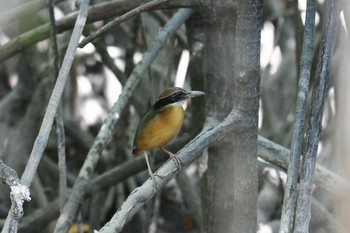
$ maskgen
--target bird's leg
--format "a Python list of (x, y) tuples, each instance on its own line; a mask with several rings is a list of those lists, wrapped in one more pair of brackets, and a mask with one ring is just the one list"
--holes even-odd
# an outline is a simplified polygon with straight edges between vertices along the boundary
[(160, 149), (161, 149), (169, 155), (172, 160), (174, 160), (175, 164), (176, 163), (180, 170), (181, 170), (183, 162), (174, 154), (163, 147), (160, 147)]
[(144, 153), (143, 152), (147, 165), (149, 174), (155, 185), (155, 188), (158, 189), (157, 184), (155, 178), (155, 176), (151, 169), (150, 165), (147, 151), (143, 151)]

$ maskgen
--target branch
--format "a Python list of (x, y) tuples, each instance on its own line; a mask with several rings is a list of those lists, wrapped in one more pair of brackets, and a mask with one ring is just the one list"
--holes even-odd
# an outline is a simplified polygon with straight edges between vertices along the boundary
[(11, 202), (11, 209), (2, 231), (4, 233), (16, 233), (18, 226), (18, 221), (22, 218), (23, 214), (23, 201), (30, 201), (30, 192), (27, 186), (22, 184), (19, 179), (16, 172), (12, 168), (8, 167), (0, 158), (0, 180), (9, 186), (11, 190), (10, 196)]
[[(287, 171), (288, 166), (288, 162), (290, 153), (290, 150), (274, 142), (267, 139), (262, 136), (258, 136), (258, 156), (266, 161), (279, 167)], [(343, 194), (350, 193), (350, 182), (319, 164), (316, 164), (315, 175), (315, 184), (318, 186), (323, 188), (336, 195), (343, 197)]]
[[(152, 179), (148, 179), (144, 184), (133, 191), (114, 215), (111, 219), (98, 233), (116, 233), (121, 232), (126, 223), (134, 216), (147, 201), (151, 198), (170, 180), (180, 171), (178, 165), (172, 160), (170, 160), (162, 166), (155, 174), (155, 180), (157, 184), (156, 187)], [(238, 124), (238, 121), (242, 122), (241, 116), (238, 112), (232, 111), (226, 119), (219, 124), (211, 128), (204, 131), (195, 138), (175, 155), (183, 162), (182, 168), (187, 166), (200, 156), (202, 151), (214, 143), (223, 138), (229, 133), (233, 131)]]
[[(96, 177), (90, 181), (85, 191), (85, 196), (90, 196), (107, 188), (116, 185), (130, 177), (131, 177), (144, 170), (148, 168), (147, 167), (143, 157), (139, 156), (132, 159)], [(282, 169), (286, 170), (288, 166), (288, 157), (290, 153), (288, 149), (261, 136), (258, 136), (258, 156), (268, 162), (282, 168)], [(48, 221), (50, 222), (57, 218), (59, 211), (59, 200), (57, 199), (44, 208), (37, 210), (32, 215), (24, 217), (19, 229), (27, 232), (36, 232), (44, 227)], [(349, 193), (350, 188), (350, 184), (348, 181), (337, 175), (320, 165), (316, 165), (315, 178), (315, 184), (335, 194)], [(156, 164), (159, 164), (167, 160), (168, 156), (163, 153), (155, 154)], [(327, 221), (335, 221), (333, 217), (332, 218), (328, 217)], [(321, 215), (321, 211), (316, 211)]]
[[(39, 133), (34, 143), (32, 151), (21, 179), (22, 184), (29, 187), (33, 179), (40, 161), (48, 140), (52, 125), (55, 114), (62, 95), (65, 84), (67, 80), (68, 76), (74, 57), (80, 37), (86, 21), (88, 10), (88, 1), (81, 0), (80, 4), (80, 8), (79, 15), (77, 18), (76, 24), (73, 31), (71, 39), (69, 43), (66, 55), (55, 86), (50, 99), (48, 105)], [(7, 224), (20, 220), (13, 217), (15, 216), (11, 216), (11, 210), (7, 219)], [(2, 232), (8, 232), (6, 228), (6, 223)], [(12, 205), (11, 209), (15, 207)]]
[(311, 66), (313, 47), (313, 43), (315, 31), (315, 12), (316, 14), (315, 0), (308, 0), (307, 3), (305, 26), (303, 38), (303, 45), (301, 57), (298, 89), (298, 93), (296, 111), (296, 116), (290, 154), (290, 162), (288, 168), (288, 172), (286, 185), (284, 195), (281, 218), (280, 233), (291, 233), (293, 230), (294, 215), (295, 211), (297, 196), (297, 185), (299, 172), (300, 158), (302, 150), (302, 146), (304, 131), (305, 112), (310, 78)]
[[(0, 47), (0, 62), (1, 62), (13, 56), (21, 51), (26, 48), (38, 42), (48, 38), (50, 34), (50, 27), (49, 23), (48, 23), (26, 32), (12, 39), (8, 42)], [(136, 7), (145, 2), (141, 0), (114, 0), (116, 1), (105, 2), (92, 6), (89, 10), (88, 23), (97, 22), (95, 21), (105, 20), (120, 14)], [(72, 29), (76, 20), (78, 13), (74, 12), (56, 21), (57, 28), (57, 32), (60, 33)], [(194, 7), (199, 5), (199, 0), (173, 0), (168, 3), (161, 6), (156, 9), (164, 9), (178, 7)]]
[(135, 8), (122, 15), (111, 21), (97, 30), (95, 33), (91, 34), (84, 39), (80, 42), (79, 47), (82, 48), (87, 44), (95, 39), (100, 36), (104, 34), (114, 27), (121, 23), (122, 22), (130, 18), (143, 12), (151, 9), (169, 1), (170, 0), (153, 0)]
[[(97, 176), (90, 181), (86, 189), (86, 194), (89, 195), (115, 185), (140, 172), (147, 168), (142, 156), (133, 159), (111, 169), (102, 174)], [(285, 170), (288, 168), (288, 159), (290, 152), (290, 150), (280, 145), (261, 136), (258, 136), (258, 156), (266, 161), (279, 167)], [(350, 182), (319, 164), (317, 164), (315, 174), (315, 184), (323, 188), (336, 195), (341, 195), (350, 192)], [(169, 158), (163, 153), (155, 154), (155, 163), (158, 164), (167, 160)]]
[[(63, 114), (62, 105), (62, 101), (59, 102), (55, 118), (58, 149), (58, 157), (59, 179), (59, 188), (60, 204), (61, 208), (63, 208), (65, 201), (66, 196), (67, 180), (66, 164), (65, 141), (65, 136)], [(57, 40), (57, 32), (55, 16), (54, 9), (54, 0), (48, 0), (50, 18), (51, 32), (51, 38), (52, 49), (54, 56), (54, 80), (56, 81), (59, 74), (60, 61)]]
[(305, 156), (303, 158), (299, 188), (295, 220), (295, 231), (293, 232), (300, 233), (307, 232), (309, 228), (309, 224), (311, 217), (311, 200), (313, 183), (313, 179), (316, 163), (317, 153), (321, 128), (321, 123), (323, 115), (324, 105), (325, 100), (328, 93), (327, 89), (331, 64), (335, 43), (340, 10), (337, 1), (326, 1), (325, 19), (323, 28), (322, 43), (319, 52), (318, 64), (316, 74), (315, 90), (313, 94), (312, 103), (311, 116), (309, 120), (309, 128), (307, 134), (307, 147)]
[(81, 34), (83, 29), (85, 25), (87, 15), (88, 7), (88, 1), (81, 0), (80, 8), (80, 12), (68, 46), (67, 51), (54, 88), (50, 99), (48, 105), (39, 133), (34, 143), (33, 149), (30, 156), (27, 166), (22, 176), (22, 182), (29, 186), (34, 176), (44, 150), (46, 146), (47, 142), (51, 129), (54, 117), (63, 92), (64, 87), (67, 80), (68, 76), (74, 57)]
[(90, 180), (101, 153), (107, 145), (111, 137), (112, 131), (119, 119), (122, 112), (129, 101), (141, 78), (160, 50), (166, 43), (169, 38), (182, 24), (192, 13), (192, 9), (183, 9), (178, 11), (159, 33), (159, 35), (149, 51), (144, 55), (143, 59), (136, 67), (123, 88), (123, 92), (119, 97), (117, 103), (112, 107), (106, 120), (102, 126), (92, 146), (80, 171), (75, 184), (67, 202), (64, 207), (55, 227), (55, 233), (63, 232), (67, 232), (70, 224), (73, 220), (77, 211), (79, 203), (83, 196), (86, 186)]

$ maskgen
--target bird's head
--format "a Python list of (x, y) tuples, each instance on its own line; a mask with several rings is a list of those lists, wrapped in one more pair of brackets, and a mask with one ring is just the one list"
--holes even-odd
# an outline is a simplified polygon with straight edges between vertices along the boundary
[(187, 99), (195, 97), (205, 95), (205, 93), (201, 91), (187, 91), (181, 88), (177, 87), (171, 87), (162, 92), (159, 96), (156, 102), (153, 106), (156, 109), (160, 109), (164, 107), (171, 106), (182, 106)]

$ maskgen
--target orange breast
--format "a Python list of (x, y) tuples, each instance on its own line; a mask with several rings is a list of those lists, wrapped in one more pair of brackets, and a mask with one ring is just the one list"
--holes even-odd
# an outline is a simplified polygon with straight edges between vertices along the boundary
[(138, 149), (142, 151), (163, 146), (170, 142), (176, 137), (180, 130), (182, 126), (184, 119), (184, 110), (180, 107), (170, 107), (170, 108), (158, 114), (155, 118), (151, 120), (147, 126), (143, 129), (141, 134), (137, 141)]

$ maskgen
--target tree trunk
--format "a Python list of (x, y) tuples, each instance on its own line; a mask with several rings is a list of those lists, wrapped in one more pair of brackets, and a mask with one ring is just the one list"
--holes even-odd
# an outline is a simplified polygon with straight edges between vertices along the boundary
[(257, 149), (258, 117), (260, 78), (260, 36), (262, 9), (262, 1), (242, 1), (236, 3), (221, 1), (204, 2), (204, 18), (208, 20), (206, 24), (207, 41), (206, 46), (206, 61), (207, 107), (209, 124), (215, 124), (222, 119), (234, 108), (244, 115), (244, 119), (238, 130), (209, 149), (208, 168), (208, 193), (208, 221), (207, 232), (256, 232), (257, 225), (256, 221), (257, 209), (256, 211), (258, 188), (257, 159), (256, 153)]

